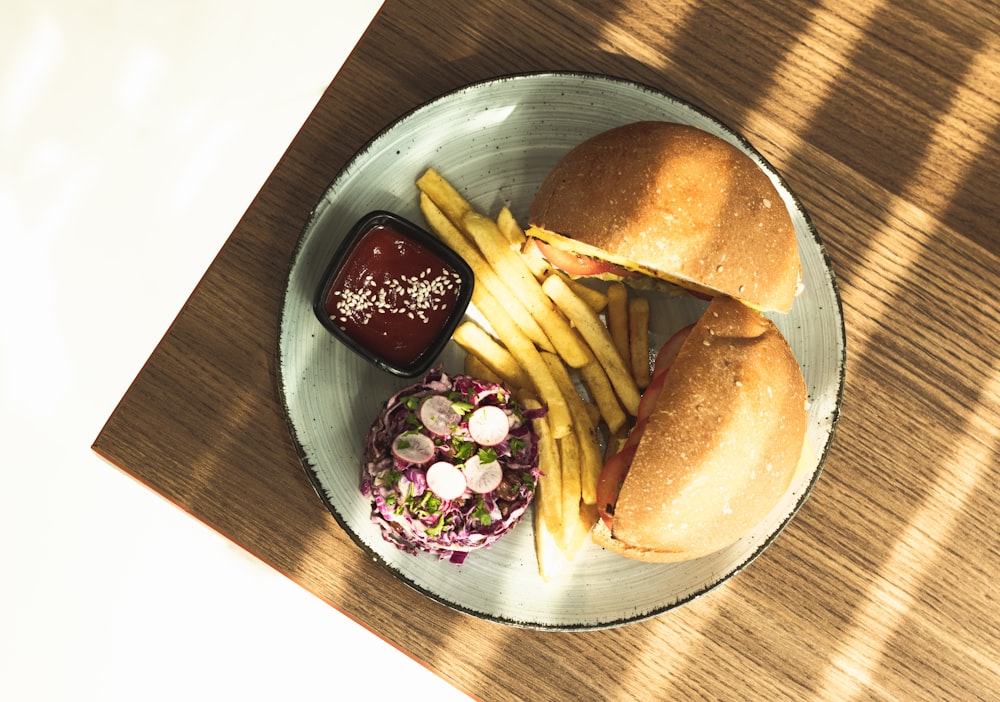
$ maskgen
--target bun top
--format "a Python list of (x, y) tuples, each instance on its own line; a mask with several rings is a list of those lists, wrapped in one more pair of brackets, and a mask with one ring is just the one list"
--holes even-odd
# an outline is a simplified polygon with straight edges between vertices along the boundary
[(603, 259), (695, 290), (727, 295), (762, 310), (790, 311), (800, 280), (800, 265), (794, 227), (787, 208), (767, 174), (746, 153), (719, 138), (693, 126), (664, 122), (635, 122), (598, 134), (575, 147), (555, 166), (537, 192), (529, 211), (530, 224), (544, 231), (532, 233), (558, 247)]
[(733, 543), (759, 523), (774, 508), (789, 487), (803, 451), (806, 423), (806, 390), (802, 372), (786, 340), (770, 320), (733, 299), (716, 297), (682, 346), (667, 375), (665, 383), (638, 446), (614, 510), (612, 533), (619, 549), (644, 560), (684, 560), (712, 553)]

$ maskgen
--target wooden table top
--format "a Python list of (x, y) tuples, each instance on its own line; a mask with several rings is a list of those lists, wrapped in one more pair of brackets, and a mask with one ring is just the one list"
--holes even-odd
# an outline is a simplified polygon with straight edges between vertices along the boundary
[[(480, 699), (994, 699), (1000, 696), (1000, 611), (995, 582), (1000, 570), (1000, 509), (995, 494), (1000, 463), (1000, 205), (1000, 11), (989, 2), (724, 3), (537, 0), (506, 2), (388, 0), (279, 163), (100, 434), (95, 450), (306, 588), (422, 661), (460, 689)], [(434, 96), (480, 79), (539, 70), (586, 71), (636, 80), (695, 103), (743, 134), (777, 167), (804, 204), (829, 252), (842, 297), (848, 348), (847, 383), (836, 437), (814, 493), (779, 539), (745, 571), (702, 598), (654, 619), (609, 630), (562, 633), (517, 629), (477, 619), (429, 601), (369, 561), (321, 504), (300, 464), (279, 402), (275, 348), (279, 306), (289, 262), (310, 210), (343, 164), (370, 138), (400, 115)]]

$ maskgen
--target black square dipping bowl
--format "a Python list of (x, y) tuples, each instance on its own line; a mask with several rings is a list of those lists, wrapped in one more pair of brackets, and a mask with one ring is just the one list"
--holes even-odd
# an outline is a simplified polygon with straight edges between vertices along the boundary
[(466, 262), (451, 249), (425, 230), (400, 216), (384, 211), (373, 211), (355, 224), (331, 261), (314, 301), (315, 314), (327, 329), (346, 346), (387, 372), (407, 378), (421, 375), (429, 369), (450, 339), (461, 320), (469, 303), (474, 285), (474, 274)]

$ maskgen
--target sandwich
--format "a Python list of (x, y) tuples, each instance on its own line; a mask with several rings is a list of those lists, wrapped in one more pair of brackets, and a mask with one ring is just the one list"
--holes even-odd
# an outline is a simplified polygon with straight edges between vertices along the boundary
[(801, 369), (787, 341), (770, 319), (739, 301), (723, 296), (714, 298), (698, 321), (672, 337), (658, 353), (651, 382), (644, 394), (635, 425), (621, 449), (607, 460), (598, 483), (597, 505), (600, 516), (591, 534), (594, 542), (606, 549), (637, 560), (660, 562), (684, 561), (714, 553), (738, 541), (760, 523), (779, 503), (808, 452), (806, 437), (806, 388)]
[(558, 162), (537, 191), (529, 210), (529, 246), (537, 247), (553, 266), (574, 277), (623, 278), (635, 285), (654, 283), (708, 297), (724, 294), (761, 311), (789, 312), (800, 287), (801, 273), (795, 230), (789, 211), (767, 173), (743, 151), (724, 140), (694, 126), (645, 120), (607, 130), (577, 145)]

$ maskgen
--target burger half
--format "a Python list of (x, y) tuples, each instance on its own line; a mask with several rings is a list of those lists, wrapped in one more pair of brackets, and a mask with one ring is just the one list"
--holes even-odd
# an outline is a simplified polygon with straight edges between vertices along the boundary
[(727, 295), (760, 310), (789, 312), (800, 285), (800, 266), (795, 231), (789, 212), (770, 178), (747, 154), (722, 139), (693, 126), (667, 122), (645, 121), (619, 126), (588, 139), (567, 153), (544, 180), (529, 209), (529, 246), (537, 246), (552, 265), (573, 276), (657, 280), (708, 296)]
[(650, 386), (644, 393), (635, 426), (621, 450), (608, 460), (599, 479), (597, 501), (600, 517), (591, 535), (601, 547), (643, 561), (684, 561), (713, 553), (736, 542), (765, 518), (788, 490), (806, 447), (806, 388), (801, 369), (787, 342), (772, 321), (743, 304), (728, 297), (715, 297), (697, 323), (677, 333), (658, 353)]

